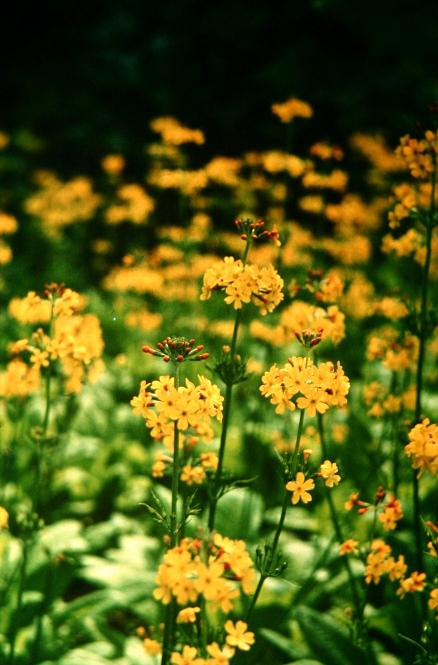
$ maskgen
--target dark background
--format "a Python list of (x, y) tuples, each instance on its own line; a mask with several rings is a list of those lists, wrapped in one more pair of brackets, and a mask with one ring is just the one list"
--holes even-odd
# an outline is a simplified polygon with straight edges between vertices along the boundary
[(150, 139), (148, 123), (154, 116), (172, 114), (189, 126), (202, 128), (207, 136), (207, 154), (236, 154), (246, 149), (282, 147), (284, 127), (271, 114), (270, 105), (293, 95), (308, 101), (315, 107), (313, 123), (300, 123), (305, 140), (328, 138), (342, 143), (353, 131), (382, 130), (392, 142), (400, 135), (414, 130), (417, 121), (430, 125), (426, 106), (437, 99), (437, 63), (438, 1), (413, 2), (400, 0), (315, 0), (260, 2), (238, 0), (207, 3), (194, 0), (176, 2), (131, 0), (120, 2), (77, 2), (53, 0), (42, 3), (3, 2), (0, 43), (2, 68), (0, 127), (7, 131), (29, 129), (44, 141), (46, 157), (50, 165), (68, 173), (82, 169), (92, 171), (101, 155), (114, 150), (130, 155)]

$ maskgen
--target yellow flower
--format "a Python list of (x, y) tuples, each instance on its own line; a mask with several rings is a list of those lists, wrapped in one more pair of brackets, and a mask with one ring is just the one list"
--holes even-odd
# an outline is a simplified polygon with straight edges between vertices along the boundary
[(208, 660), (208, 665), (229, 665), (229, 661), (234, 655), (235, 649), (225, 644), (222, 648), (215, 642), (210, 643), (212, 644), (207, 645), (207, 653), (213, 658), (210, 660)]
[(277, 103), (272, 105), (271, 108), (273, 114), (280, 118), (283, 123), (290, 123), (295, 117), (310, 118), (313, 114), (313, 109), (308, 103), (296, 98), (291, 98), (282, 103)]
[(232, 647), (235, 647), (241, 650), (248, 651), (251, 645), (255, 643), (254, 632), (247, 632), (247, 622), (239, 621), (235, 624), (229, 619), (225, 624), (225, 629), (228, 634), (226, 638), (227, 644)]
[(348, 539), (342, 543), (339, 548), (339, 553), (342, 557), (343, 555), (348, 554), (357, 553), (358, 549), (357, 547), (359, 543), (359, 541), (352, 539)]
[(194, 606), (196, 607), (188, 607), (180, 610), (177, 616), (177, 623), (196, 623), (196, 614), (200, 612), (200, 607)]
[(180, 478), (182, 482), (184, 482), (188, 485), (198, 484), (202, 484), (204, 482), (206, 475), (203, 466), (197, 466), (185, 465), (182, 470)]
[(147, 638), (146, 637), (143, 641), (143, 645), (145, 650), (147, 654), (154, 655), (156, 655), (161, 654), (162, 648), (161, 650), (161, 645), (155, 640)]
[(297, 504), (300, 500), (304, 503), (309, 503), (312, 499), (312, 495), (306, 490), (311, 490), (315, 487), (313, 479), (308, 479), (306, 480), (303, 472), (298, 472), (296, 475), (295, 481), (289, 481), (286, 485), (286, 490), (293, 492), (292, 497), (292, 504)]
[(184, 645), (182, 654), (176, 652), (172, 652), (170, 662), (174, 665), (205, 665), (205, 660), (201, 658), (197, 658), (198, 653), (196, 648)]
[(409, 435), (410, 443), (405, 446), (405, 452), (407, 456), (413, 458), (412, 465), (414, 469), (419, 469), (419, 478), (427, 469), (433, 477), (438, 474), (438, 425), (429, 423), (431, 422), (427, 418), (410, 430)]
[(8, 528), (9, 516), (9, 514), (6, 509), (2, 506), (0, 506), (0, 529), (3, 529)]
[(404, 597), (406, 593), (419, 592), (423, 591), (425, 586), (426, 574), (424, 573), (420, 573), (414, 570), (408, 578), (401, 579), (399, 588), (396, 593), (402, 598)]
[(438, 610), (438, 588), (433, 588), (430, 593), (430, 597), (428, 601), (428, 605), (430, 609), (433, 609)]
[(125, 160), (123, 156), (119, 154), (109, 154), (102, 159), (101, 162), (102, 169), (109, 175), (117, 175), (122, 172), (125, 167)]
[(321, 477), (325, 479), (325, 483), (327, 487), (332, 487), (339, 484), (341, 477), (337, 474), (338, 468), (336, 463), (333, 463), (326, 459), (320, 466), (320, 473)]

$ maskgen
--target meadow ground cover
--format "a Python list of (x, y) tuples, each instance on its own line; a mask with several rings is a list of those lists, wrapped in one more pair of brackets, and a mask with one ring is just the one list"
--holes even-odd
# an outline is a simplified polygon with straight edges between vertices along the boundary
[(40, 165), (36, 140), (0, 133), (0, 229), (2, 364), (0, 375), (0, 662), (10, 665), (225, 665), (234, 664), (364, 665), (431, 664), (438, 662), (438, 401), (436, 284), (438, 277), (436, 186), (438, 137), (429, 127), (403, 137), (394, 150), (382, 137), (356, 133), (345, 147), (317, 141), (303, 154), (294, 154), (294, 135), (314, 117), (310, 104), (294, 98), (272, 105), (273, 121), (284, 125), (286, 146), (231, 157), (219, 155), (203, 163), (196, 151), (205, 143), (204, 133), (167, 116), (150, 122), (156, 139), (141, 151), (143, 178), (135, 178), (123, 154), (106, 154), (92, 173), (65, 177)]

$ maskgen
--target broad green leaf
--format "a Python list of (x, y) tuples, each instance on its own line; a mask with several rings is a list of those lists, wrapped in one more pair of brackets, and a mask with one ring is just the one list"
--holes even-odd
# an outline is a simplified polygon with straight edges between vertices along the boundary
[(97, 586), (106, 587), (112, 587), (120, 589), (128, 585), (136, 585), (143, 589), (145, 594), (150, 593), (153, 587), (156, 571), (148, 571), (141, 567), (135, 567), (122, 563), (111, 562), (103, 558), (94, 556), (87, 555), (82, 558), (82, 567), (78, 574), (84, 579)]
[(82, 533), (83, 528), (80, 522), (76, 520), (66, 519), (57, 522), (44, 528), (39, 535), (41, 545), (49, 550), (52, 555), (68, 552), (79, 552), (88, 550), (88, 544)]
[(257, 537), (263, 517), (264, 504), (261, 496), (248, 488), (238, 488), (229, 492), (219, 500), (217, 508), (216, 519), (216, 528), (218, 532), (231, 538), (244, 539), (251, 540)]
[(273, 630), (265, 628), (260, 628), (259, 633), (264, 639), (275, 647), (287, 656), (293, 658), (299, 658), (303, 655), (302, 653), (302, 649), (298, 648), (293, 645), (292, 640), (277, 632)]
[(358, 665), (358, 663), (375, 663), (375, 660), (367, 660), (367, 656), (365, 652), (353, 644), (346, 628), (331, 616), (326, 614), (324, 615), (308, 607), (301, 606), (297, 608), (294, 614), (299, 624), (305, 638), (309, 646), (312, 650), (317, 658), (323, 658), (324, 665)]

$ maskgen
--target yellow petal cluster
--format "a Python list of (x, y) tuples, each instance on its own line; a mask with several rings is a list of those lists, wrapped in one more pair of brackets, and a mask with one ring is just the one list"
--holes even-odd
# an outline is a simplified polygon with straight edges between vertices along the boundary
[(204, 275), (201, 300), (209, 300), (213, 291), (220, 290), (225, 293), (225, 303), (233, 305), (234, 309), (241, 309), (243, 304), (251, 302), (259, 308), (263, 316), (272, 311), (283, 299), (283, 280), (271, 264), (259, 267), (255, 265), (245, 264), (239, 259), (237, 260), (232, 257), (225, 257), (223, 261), (218, 262), (206, 271)]
[[(198, 384), (196, 385), (187, 378), (184, 386), (175, 387), (174, 377), (162, 376), (151, 384), (142, 381), (138, 395), (130, 401), (135, 415), (142, 415), (151, 433), (152, 438), (158, 441), (162, 441), (169, 450), (173, 449), (174, 423), (180, 432), (198, 436), (208, 441), (214, 436), (211, 421), (213, 417), (220, 422), (222, 418), (222, 408), (223, 398), (218, 387), (205, 377), (198, 375)], [(203, 467), (187, 467), (183, 470), (184, 480), (190, 484), (198, 482), (204, 471)]]
[(342, 407), (346, 405), (350, 384), (339, 362), (336, 367), (330, 362), (322, 363), (317, 367), (310, 358), (293, 357), (281, 368), (274, 364), (262, 377), (260, 392), (276, 406), (275, 412), (281, 414), (286, 410), (293, 411), (297, 408), (306, 410), (307, 415), (313, 416), (317, 413), (323, 414), (331, 407)]
[(209, 554), (206, 558), (199, 540), (184, 538), (179, 545), (167, 551), (164, 557), (164, 562), (159, 566), (154, 593), (155, 598), (167, 605), (174, 597), (179, 606), (186, 606), (204, 600), (212, 611), (219, 609), (226, 614), (232, 611), (235, 599), (239, 597), (241, 589), (246, 595), (252, 592), (256, 575), (252, 561), (247, 550), (244, 541), (224, 538), (216, 534), (208, 548)]
[(421, 477), (426, 470), (435, 478), (438, 474), (438, 425), (430, 423), (430, 420), (426, 418), (420, 423), (414, 426), (409, 433), (409, 443), (405, 447), (405, 452), (408, 457), (412, 459), (412, 467), (418, 470), (418, 476)]

